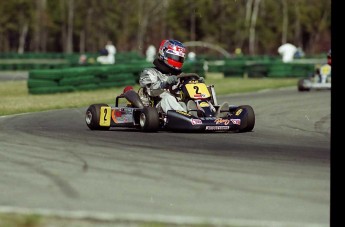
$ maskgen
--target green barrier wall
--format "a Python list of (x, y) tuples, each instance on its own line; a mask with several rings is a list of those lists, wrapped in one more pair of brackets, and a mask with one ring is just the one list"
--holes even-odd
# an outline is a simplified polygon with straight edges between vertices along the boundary
[(279, 60), (267, 60), (257, 61), (259, 60), (252, 61), (244, 60), (246, 61), (234, 60), (226, 60), (223, 65), (216, 68), (222, 72), (223, 72), (225, 77), (245, 77), (243, 76), (250, 77), (306, 77), (312, 73), (313, 73), (317, 64), (313, 63), (284, 63)]
[[(145, 68), (150, 67), (154, 67), (154, 65), (145, 61), (135, 61), (125, 64), (87, 66), (73, 67), (57, 69), (44, 69), (30, 70), (27, 85), (30, 94), (43, 94), (69, 92), (84, 90), (90, 90), (114, 87), (119, 87), (138, 84), (140, 72)], [(232, 76), (239, 77), (306, 77), (315, 71), (315, 64), (311, 63), (284, 63), (279, 60), (275, 60), (265, 59), (260, 61), (256, 60), (228, 59), (221, 63), (208, 68), (214, 70), (220, 70), (217, 72), (223, 72), (225, 77), (230, 77)], [(187, 73), (192, 72), (204, 77), (206, 76), (204, 69), (204, 61), (187, 62), (183, 66), (182, 71)]]
[(117, 87), (136, 84), (136, 82), (138, 75), (133, 72), (133, 67), (128, 65), (114, 65), (110, 66), (77, 67), (61, 69), (39, 70), (33, 70), (29, 71), (29, 76), (27, 84), (29, 93), (32, 94), (46, 94), (70, 92), (86, 90), (90, 90), (104, 88)]

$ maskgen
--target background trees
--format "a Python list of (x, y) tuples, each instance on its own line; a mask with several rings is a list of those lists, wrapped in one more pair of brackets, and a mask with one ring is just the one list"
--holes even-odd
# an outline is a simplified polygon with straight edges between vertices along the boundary
[[(97, 52), (105, 43), (109, 39), (115, 43), (118, 51), (136, 51), (143, 54), (149, 44), (158, 46), (161, 40), (167, 38), (175, 38), (183, 42), (200, 41), (217, 45), (232, 53), (238, 46), (244, 53), (252, 55), (269, 54), (277, 55), (277, 49), (282, 43), (289, 42), (301, 47), (308, 54), (315, 54), (328, 51), (331, 44), (331, 1), (327, 0), (185, 0), (132, 0), (128, 1), (118, 0), (14, 0), (10, 1), (0, 0), (0, 52), (57, 52), (72, 53)], [(200, 47), (189, 47), (201, 51), (213, 51)]]

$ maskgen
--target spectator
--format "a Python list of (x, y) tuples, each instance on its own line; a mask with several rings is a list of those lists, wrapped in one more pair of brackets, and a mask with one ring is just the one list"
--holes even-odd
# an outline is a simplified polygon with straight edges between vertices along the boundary
[(234, 53), (236, 57), (238, 57), (243, 56), (242, 49), (238, 47), (238, 48), (235, 49)]
[(81, 54), (79, 58), (79, 64), (83, 65), (87, 63), (87, 56), (85, 54)]
[(112, 42), (112, 41), (109, 40), (106, 45), (104, 50), (103, 48), (100, 53), (101, 55), (97, 57), (97, 62), (101, 63), (102, 64), (114, 64), (115, 62), (115, 60), (116, 48)]
[(153, 62), (154, 59), (156, 54), (156, 50), (155, 46), (151, 45), (149, 45), (146, 51), (146, 61), (149, 62)]
[(193, 62), (196, 60), (196, 56), (195, 52), (192, 52), (192, 51), (188, 53), (188, 61)]
[(296, 53), (297, 49), (297, 47), (290, 43), (286, 43), (282, 45), (278, 48), (278, 52), (282, 57), (282, 61), (285, 63), (293, 61), (295, 53)]
[(304, 57), (305, 55), (305, 54), (302, 48), (301, 47), (297, 47), (297, 49), (294, 55), (294, 58), (299, 59)]

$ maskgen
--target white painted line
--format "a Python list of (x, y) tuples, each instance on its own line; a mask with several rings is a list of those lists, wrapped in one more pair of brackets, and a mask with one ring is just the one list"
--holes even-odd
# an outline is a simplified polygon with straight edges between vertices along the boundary
[(206, 218), (186, 216), (158, 215), (151, 215), (130, 213), (116, 214), (100, 212), (78, 211), (48, 210), (50, 209), (40, 209), (22, 208), (6, 206), (0, 206), (0, 213), (7, 214), (36, 215), (46, 216), (71, 219), (89, 219), (107, 222), (125, 221), (142, 222), (158, 222), (179, 225), (186, 225), (207, 224), (213, 226), (229, 226), (234, 227), (238, 226), (255, 227), (327, 227), (330, 225), (328, 224), (304, 223), (283, 222), (259, 220), (248, 220), (232, 219), (210, 218)]

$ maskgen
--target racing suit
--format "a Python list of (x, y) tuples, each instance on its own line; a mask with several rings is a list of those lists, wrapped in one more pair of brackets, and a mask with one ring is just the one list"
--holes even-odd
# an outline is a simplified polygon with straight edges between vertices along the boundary
[(156, 106), (157, 109), (161, 108), (166, 114), (168, 110), (177, 110), (186, 112), (186, 107), (181, 104), (177, 101), (176, 97), (169, 92), (168, 87), (173, 85), (177, 83), (177, 78), (168, 74), (164, 74), (155, 68), (147, 68), (142, 71), (140, 75), (139, 82), (141, 87), (146, 88), (149, 96), (157, 97), (158, 95), (160, 98), (160, 100)]

